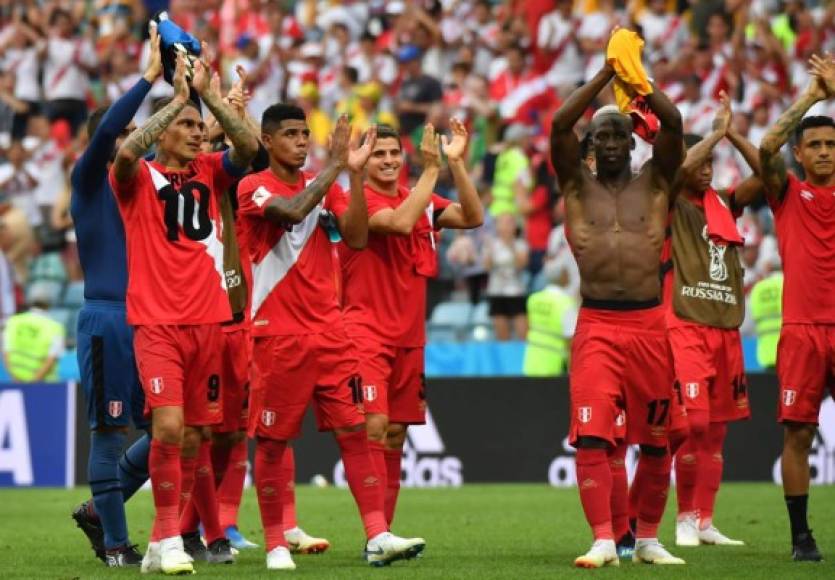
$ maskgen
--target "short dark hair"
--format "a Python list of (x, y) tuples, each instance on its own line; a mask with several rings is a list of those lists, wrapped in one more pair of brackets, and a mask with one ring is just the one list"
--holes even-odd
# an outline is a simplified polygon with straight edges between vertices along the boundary
[(353, 83), (357, 83), (359, 79), (359, 73), (358, 69), (352, 66), (344, 66), (343, 69), (343, 74)]
[[(175, 98), (170, 96), (161, 98), (153, 102), (152, 106), (151, 115), (155, 114), (171, 103)], [(189, 106), (197, 110), (200, 114), (200, 109), (195, 102), (189, 99), (186, 103), (187, 108)]]
[(68, 11), (63, 8), (57, 8), (50, 14), (49, 25), (54, 26), (60, 18), (66, 18), (72, 21), (72, 14)]
[(263, 112), (261, 122), (262, 132), (266, 134), (272, 134), (278, 129), (282, 121), (289, 120), (297, 120), (306, 121), (306, 116), (304, 110), (295, 105), (284, 103), (277, 103), (270, 106)]
[(703, 140), (703, 137), (697, 134), (688, 133), (684, 135), (684, 142), (685, 146), (688, 150)]
[(798, 145), (803, 140), (804, 132), (808, 129), (823, 127), (831, 127), (835, 130), (835, 122), (830, 116), (813, 115), (802, 118), (795, 131), (795, 140)]
[[(377, 126), (377, 139), (391, 138), (396, 139), (401, 150), (402, 150), (402, 143), (400, 135), (392, 126), (381, 124)], [(361, 136), (360, 145), (364, 143), (367, 136), (367, 131)]]
[(99, 125), (103, 117), (109, 109), (109, 106), (101, 106), (93, 111), (88, 118), (86, 123), (86, 127), (88, 138), (92, 137)]

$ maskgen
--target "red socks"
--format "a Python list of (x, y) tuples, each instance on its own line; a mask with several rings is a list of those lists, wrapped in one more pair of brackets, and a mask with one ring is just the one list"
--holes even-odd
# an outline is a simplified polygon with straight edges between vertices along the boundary
[[(226, 536), (218, 521), (218, 511), (214, 476), (211, 461), (211, 441), (203, 441), (200, 446), (195, 473), (194, 486), (191, 503), (199, 516), (199, 520), (203, 523), (205, 540), (207, 545)], [(196, 526), (187, 529), (183, 524), (192, 524), (181, 517), (181, 528), (182, 532), (196, 531)]]
[(376, 472), (380, 480), (382, 486), (385, 487), (387, 480), (387, 470), (386, 457), (385, 455), (386, 449), (383, 443), (379, 441), (374, 441), (369, 439), (368, 444), (369, 452)]
[(281, 504), (280, 469), (286, 447), (286, 441), (279, 441), (262, 438), (258, 438), (256, 446), (255, 467), (256, 489), (264, 532), (265, 540), (265, 548), (268, 553), (278, 546), (287, 546), (282, 523), (283, 512)]
[(384, 454), (384, 459), (386, 471), (385, 484), (385, 512), (386, 520), (390, 527), (393, 520), (399, 493), (401, 484), (401, 475), (402, 449), (385, 449)]
[(335, 437), (340, 448), (345, 471), (345, 475), (352, 493), (357, 504), (365, 527), (367, 538), (372, 538), (381, 533), (388, 531), (388, 526), (385, 518), (383, 490), (369, 452), (366, 430), (346, 433)]
[(625, 462), (627, 447), (626, 443), (622, 443), (608, 452), (608, 458), (612, 477), (611, 508), (612, 526), (615, 539), (621, 538), (629, 529), (629, 522), (628, 505), (629, 497), (628, 480)]
[(280, 481), (282, 497), (283, 517), (283, 524), (284, 530), (294, 529), (297, 525), (295, 498), (295, 460), (293, 448), (289, 445), (285, 451), (280, 470)]
[(669, 454), (665, 448), (665, 454), (661, 456), (655, 456), (642, 452), (638, 464), (637, 473), (641, 475), (641, 487), (636, 490), (638, 502), (638, 520), (636, 528), (636, 539), (642, 539), (657, 538), (657, 530), (663, 515), (666, 504), (672, 460)]
[(179, 535), (179, 505), (182, 482), (180, 459), (181, 446), (177, 444), (169, 444), (153, 439), (151, 443), (149, 459), (149, 474), (151, 479), (154, 504), (156, 512), (152, 542)]
[(218, 519), (220, 527), (224, 530), (230, 526), (237, 526), (237, 517), (242, 495), (247, 469), (247, 440), (244, 439), (230, 448), (222, 448), (216, 453), (217, 446), (213, 447), (212, 457), (213, 467), (224, 469), (221, 473), (215, 473), (216, 480), (220, 479), (216, 494), (218, 505)]
[(699, 509), (700, 521), (700, 529), (706, 529), (711, 525), (715, 499), (719, 489), (722, 477), (723, 465), (722, 450), (727, 431), (727, 423), (710, 423), (707, 448), (703, 450), (699, 458), (701, 472), (695, 496), (695, 506)]
[(694, 499), (699, 466), (696, 452), (693, 448), (692, 442), (688, 441), (680, 448), (675, 460), (676, 483), (678, 514), (682, 515), (691, 513), (695, 511)]
[(198, 457), (181, 457), (181, 489), (178, 510), (179, 515), (183, 514), (186, 508), (191, 501), (193, 493)]
[(702, 455), (708, 443), (708, 434), (710, 426), (708, 412), (701, 410), (691, 410), (688, 414), (690, 429), (688, 438), (679, 449), (676, 458), (676, 483), (678, 510), (679, 516), (696, 512), (697, 507), (695, 503), (696, 491), (702, 476)]
[(595, 540), (614, 540), (612, 522), (611, 501), (613, 485), (613, 480), (607, 452), (603, 449), (593, 449), (579, 448), (576, 455), (576, 470), (577, 482), (581, 501), (586, 518), (593, 531)]

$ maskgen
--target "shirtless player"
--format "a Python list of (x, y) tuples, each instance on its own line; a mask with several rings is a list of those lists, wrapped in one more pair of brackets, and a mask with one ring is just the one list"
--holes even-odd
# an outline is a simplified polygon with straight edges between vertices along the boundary
[(664, 94), (656, 89), (645, 98), (662, 125), (653, 147), (653, 156), (636, 176), (631, 174), (632, 122), (615, 107), (604, 107), (595, 114), (590, 128), (596, 161), (596, 176), (591, 173), (581, 157), (580, 145), (573, 127), (602, 89), (616, 76), (607, 63), (591, 81), (574, 91), (553, 117), (551, 139), (551, 156), (566, 203), (566, 230), (580, 270), (583, 302), (572, 347), (570, 442), (577, 448), (577, 480), (583, 508), (596, 540), (588, 553), (574, 560), (577, 567), (592, 568), (619, 564), (613, 531), (611, 510), (612, 478), (610, 459), (617, 451), (616, 420), (626, 410), (626, 442), (641, 444), (641, 456), (638, 467), (643, 483), (640, 493), (634, 562), (683, 565), (684, 561), (671, 555), (657, 540), (657, 528), (664, 511), (671, 464), (667, 441), (673, 383), (671, 353), (665, 337), (665, 317), (660, 302), (659, 262), (671, 196), (671, 183), (683, 159), (682, 124), (679, 112)]

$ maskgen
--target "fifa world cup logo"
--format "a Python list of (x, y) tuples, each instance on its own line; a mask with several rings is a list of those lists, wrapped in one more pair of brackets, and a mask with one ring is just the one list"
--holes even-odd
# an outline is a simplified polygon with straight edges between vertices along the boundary
[(727, 245), (719, 245), (714, 243), (709, 237), (707, 231), (707, 225), (702, 230), (702, 237), (708, 244), (710, 261), (709, 274), (711, 280), (718, 282), (722, 282), (728, 279), (728, 270), (724, 260), (724, 256), (727, 249)]

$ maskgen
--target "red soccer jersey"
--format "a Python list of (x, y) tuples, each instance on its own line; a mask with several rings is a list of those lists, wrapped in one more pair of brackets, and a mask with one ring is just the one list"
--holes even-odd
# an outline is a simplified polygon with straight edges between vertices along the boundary
[(783, 323), (835, 324), (835, 186), (825, 187), (816, 187), (789, 174), (787, 188), (783, 199), (778, 202), (769, 201), (774, 215), (779, 249), (784, 269), (783, 310)]
[[(431, 202), (408, 236), (369, 233), (367, 248), (361, 251), (353, 251), (343, 245), (344, 310), (348, 333), (353, 336), (371, 337), (388, 345), (404, 347), (419, 347), (425, 345), (426, 279), (437, 275), (437, 259), (434, 221), (435, 215), (451, 204), (448, 200), (433, 193)], [(384, 209), (398, 207), (410, 193), (408, 188), (399, 186), (397, 196), (387, 196), (366, 185), (365, 190), (369, 217)]]
[(244, 178), (238, 186), (240, 224), (252, 263), (252, 294), (251, 298), (252, 328), (254, 336), (298, 335), (327, 332), (343, 324), (337, 292), (337, 271), (333, 257), (334, 249), (325, 228), (319, 224), (322, 210), (329, 210), (339, 217), (347, 210), (348, 197), (339, 185), (334, 184), (320, 203), (298, 224), (286, 228), (268, 221), (263, 214), (269, 200), (274, 197), (291, 197), (302, 191), (315, 177), (304, 172), (296, 184), (284, 183), (268, 169)]
[(219, 198), (235, 179), (224, 167), (223, 153), (198, 154), (185, 171), (171, 170), (153, 161), (141, 160), (136, 174), (129, 182), (119, 183), (111, 171), (109, 178), (118, 203), (126, 234), (129, 279), (127, 294), (127, 321), (133, 325), (168, 324), (192, 325), (217, 323), (229, 320), (231, 315), (223, 270), (223, 249), (219, 211)]

